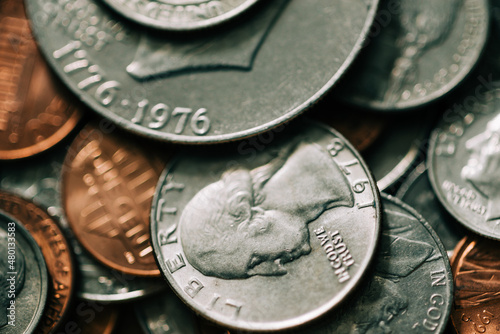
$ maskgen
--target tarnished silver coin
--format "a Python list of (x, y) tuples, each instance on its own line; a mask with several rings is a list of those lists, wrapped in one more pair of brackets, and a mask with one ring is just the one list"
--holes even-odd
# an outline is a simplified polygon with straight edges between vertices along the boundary
[(500, 178), (500, 110), (498, 106), (500, 99), (500, 90), (492, 90), (485, 93), (483, 86), (472, 90), (470, 96), (466, 96), (463, 103), (455, 104), (456, 109), (451, 109), (445, 112), (442, 120), (433, 133), (428, 154), (428, 162), (429, 174), (432, 186), (442, 204), (455, 218), (467, 227), (475, 232), (490, 238), (500, 240), (500, 186), (498, 182)]
[(450, 315), (453, 298), (453, 278), (447, 254), (439, 238), (426, 221), (413, 208), (390, 196), (382, 195), (383, 213), (381, 242), (375, 258), (374, 270), (371, 277), (362, 283), (362, 288), (340, 309), (335, 311), (321, 323), (313, 327), (305, 329), (302, 333), (314, 334), (325, 333), (349, 333), (353, 334), (368, 333), (443, 333)]
[(413, 108), (433, 101), (443, 96), (459, 84), (474, 67), (486, 43), (489, 27), (489, 3), (485, 0), (449, 0), (443, 1), (385, 0), (381, 5), (370, 34), (370, 43), (360, 55), (343, 82), (339, 86), (337, 96), (346, 102), (383, 111)]
[(388, 120), (387, 128), (368, 149), (363, 152), (363, 157), (372, 171), (380, 190), (385, 192), (392, 193), (393, 188), (397, 185), (401, 178), (412, 169), (425, 154), (421, 149), (427, 140), (427, 136), (431, 129), (432, 118), (427, 115), (395, 115)]
[(28, 0), (27, 5), (35, 35), (48, 61), (71, 89), (94, 110), (125, 128), (155, 138), (180, 142), (201, 143), (227, 141), (263, 132), (296, 116), (309, 107), (328, 91), (343, 73), (358, 52), (365, 38), (374, 16), (379, 0), (313, 0), (307, 1), (273, 0), (263, 1), (248, 15), (224, 29), (212, 29), (201, 34), (178, 35), (174, 34), (158, 34), (148, 29), (140, 30), (115, 16), (100, 0)]
[(34, 239), (22, 225), (4, 212), (0, 210), (0, 329), (0, 333), (5, 334), (33, 333), (40, 320), (47, 300), (48, 278), (46, 264), (40, 249)]
[(435, 231), (440, 238), (450, 257), (459, 241), (467, 234), (465, 230), (443, 207), (437, 198), (430, 183), (425, 163), (421, 163), (407, 178), (396, 193), (397, 197), (415, 209), (422, 215)]
[(344, 138), (333, 130), (313, 122), (303, 122), (301, 128), (292, 128), (278, 137), (269, 132), (266, 138), (267, 145), (261, 145), (259, 150), (251, 149), (252, 139), (242, 142), (231, 152), (218, 152), (204, 148), (191, 154), (180, 155), (165, 171), (160, 179), (153, 202), (151, 229), (153, 247), (163, 274), (179, 297), (198, 313), (219, 324), (236, 329), (258, 331), (290, 328), (307, 322), (323, 314), (339, 303), (358, 284), (373, 255), (378, 237), (380, 220), (378, 191), (368, 168), (359, 155)]
[(144, 0), (140, 1), (134, 0), (101, 0), (103, 1), (124, 16), (136, 22), (153, 28), (177, 31), (189, 31), (198, 29), (211, 27), (232, 19), (242, 13), (257, 2), (257, 0)]
[(76, 281), (76, 292), (80, 298), (96, 301), (109, 302), (125, 301), (150, 295), (163, 290), (167, 287), (163, 280), (138, 277), (124, 274), (106, 267), (99, 263), (89, 254), (83, 248), (76, 239), (72, 232), (64, 215), (61, 204), (60, 180), (61, 170), (66, 152), (62, 146), (57, 149), (44, 154), (42, 159), (34, 160), (29, 163), (23, 162), (4, 163), (0, 175), (0, 189), (8, 190), (47, 209), (47, 212), (59, 222), (75, 254), (76, 266), (78, 277)]
[(171, 291), (166, 291), (156, 296), (147, 298), (139, 302), (134, 305), (135, 313), (145, 333), (152, 334), (199, 334), (197, 316)]

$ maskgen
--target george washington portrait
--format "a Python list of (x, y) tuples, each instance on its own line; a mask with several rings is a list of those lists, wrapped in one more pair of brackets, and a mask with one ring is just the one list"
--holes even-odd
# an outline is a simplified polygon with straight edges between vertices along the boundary
[(204, 275), (227, 279), (240, 279), (257, 275), (268, 276), (276, 276), (288, 274), (285, 265), (311, 252), (308, 224), (318, 219), (324, 212), (341, 206), (351, 207), (355, 204), (350, 186), (343, 173), (326, 150), (317, 144), (302, 142), (284, 148), (266, 164), (253, 169), (241, 167), (226, 170), (219, 180), (201, 189), (188, 203), (184, 209), (179, 222), (180, 238), (185, 255), (189, 263)]

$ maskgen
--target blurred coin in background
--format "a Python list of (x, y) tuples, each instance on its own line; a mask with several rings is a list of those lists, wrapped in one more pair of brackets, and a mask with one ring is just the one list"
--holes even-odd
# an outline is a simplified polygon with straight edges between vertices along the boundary
[(339, 86), (336, 93), (339, 99), (361, 106), (382, 111), (397, 111), (417, 107), (440, 98), (459, 84), (474, 67), (486, 43), (489, 27), (489, 3), (485, 0), (452, 0), (444, 1), (384, 0), (381, 5), (370, 34), (367, 45)]
[(73, 130), (81, 116), (80, 112), (74, 104), (73, 98), (67, 90), (49, 70), (48, 66), (37, 49), (37, 45), (33, 39), (22, 1), (6, 0), (0, 2), (0, 160), (8, 160), (28, 157), (39, 153), (55, 145)]
[(128, 140), (127, 135), (116, 131), (112, 133), (103, 131), (96, 124), (88, 124), (79, 134), (69, 148), (62, 170), (62, 194), (64, 210), (74, 234), (87, 251), (103, 264), (126, 274), (141, 276), (159, 276), (160, 272), (155, 261), (152, 248), (150, 244), (149, 217), (151, 202), (159, 176), (164, 165), (162, 158), (166, 160), (170, 152), (156, 152), (146, 147)]
[(446, 209), (459, 221), (471, 230), (484, 236), (500, 240), (500, 174), (500, 112), (498, 105), (500, 98), (500, 90), (486, 91), (486, 87), (478, 87), (482, 89), (473, 90), (451, 109), (447, 110), (438, 126), (433, 133), (428, 154), (429, 158), (428, 165), (431, 184), (439, 199)]
[(24, 227), (28, 230), (35, 240), (40, 248), (46, 262), (49, 282), (48, 291), (47, 305), (37, 328), (37, 333), (45, 334), (54, 332), (64, 318), (68, 311), (74, 290), (74, 284), (75, 274), (72, 254), (70, 246), (58, 224), (43, 209), (28, 201), (14, 195), (0, 191), (0, 210), (4, 211), (22, 223)]
[(26, 229), (16, 219), (0, 210), (0, 279), (2, 289), (0, 293), (0, 333), (5, 334), (32, 333), (36, 328), (41, 319), (47, 301), (48, 279), (46, 264), (39, 246)]

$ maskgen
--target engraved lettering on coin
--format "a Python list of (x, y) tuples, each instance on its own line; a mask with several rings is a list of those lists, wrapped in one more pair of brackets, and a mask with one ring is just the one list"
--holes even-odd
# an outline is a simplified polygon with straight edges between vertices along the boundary
[(141, 1), (129, 0), (103, 0), (109, 5), (123, 15), (136, 22), (153, 28), (180, 31), (186, 31), (210, 27), (214, 26), (232, 19), (245, 11), (258, 1), (256, 0), (145, 0)]
[(7, 255), (13, 253), (8, 251), (11, 249), (14, 247), (8, 247), (9, 243), (15, 242), (13, 238), (9, 238), (7, 232), (0, 229), (0, 254), (3, 254), (0, 258), (0, 328), (7, 325), (9, 319), (7, 316), (9, 311), (7, 308), (11, 306), (12, 297), (19, 295), (24, 285), (25, 277), (25, 259), (21, 247), (16, 242), (15, 247), (15, 268), (10, 266), (8, 261), (9, 259)]
[[(428, 154), (429, 158), (429, 174), (432, 186), (439, 200), (451, 215), (465, 226), (480, 234), (490, 238), (500, 239), (500, 216), (499, 203), (500, 197), (498, 180), (500, 165), (500, 118), (497, 104), (500, 97), (500, 90), (490, 90), (465, 109), (450, 110), (442, 120), (432, 135), (431, 143)], [(468, 98), (473, 95), (466, 95)]]
[[(306, 110), (335, 84), (359, 51), (374, 17), (378, 0), (313, 0), (313, 2), (281, 0), (260, 1), (246, 16), (226, 26), (190, 34), (160, 33), (150, 29), (138, 29), (127, 20), (122, 19), (99, 0), (27, 0), (27, 12), (32, 15), (33, 30), (46, 57), (67, 85), (94, 110), (123, 127), (149, 137), (171, 141), (196, 143), (230, 141), (266, 131), (287, 121)], [(291, 71), (290, 64), (298, 64), (300, 71)], [(235, 87), (242, 93), (235, 94)]]
[(332, 129), (307, 121), (302, 127), (289, 127), (256, 152), (241, 150), (245, 145), (233, 146), (233, 150), (226, 151), (204, 148), (196, 154), (185, 152), (179, 155), (164, 172), (157, 185), (151, 213), (151, 231), (153, 248), (163, 274), (179, 297), (196, 312), (215, 322), (233, 329), (255, 331), (289, 329), (320, 316), (339, 303), (356, 287), (374, 253), (380, 216), (378, 194), (374, 181), (366, 165), (348, 142)]
[(442, 333), (445, 329), (447, 318), (451, 308), (453, 283), (447, 255), (437, 236), (426, 222), (411, 208), (402, 202), (382, 193), (384, 208), (381, 238), (372, 271), (366, 275), (370, 276), (344, 305), (320, 322), (301, 332), (311, 334), (343, 333), (358, 334), (387, 333), (402, 333), (406, 331), (413, 333), (422, 333), (427, 332)]
[(186, 205), (179, 223), (181, 241), (187, 260), (204, 275), (230, 279), (239, 279), (256, 275), (273, 276), (285, 275), (287, 271), (283, 265), (311, 252), (307, 225), (321, 216), (324, 211), (340, 206), (352, 207), (354, 199), (347, 180), (326, 150), (312, 143), (302, 143), (282, 150), (279, 155), (267, 164), (250, 170), (241, 167), (225, 171), (220, 180), (204, 188)]

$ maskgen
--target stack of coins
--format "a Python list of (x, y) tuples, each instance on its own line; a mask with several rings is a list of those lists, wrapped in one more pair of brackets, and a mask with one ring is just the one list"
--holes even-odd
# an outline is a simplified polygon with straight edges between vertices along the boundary
[(140, 0), (0, 0), (0, 288), (0, 333), (75, 333), (214, 334), (271, 332), (298, 333), (500, 333), (500, 322), (496, 309), (500, 301), (500, 209), (495, 197), (500, 189), (500, 94), (499, 75), (500, 6), (487, 0), (412, 1), (408, 0)]

